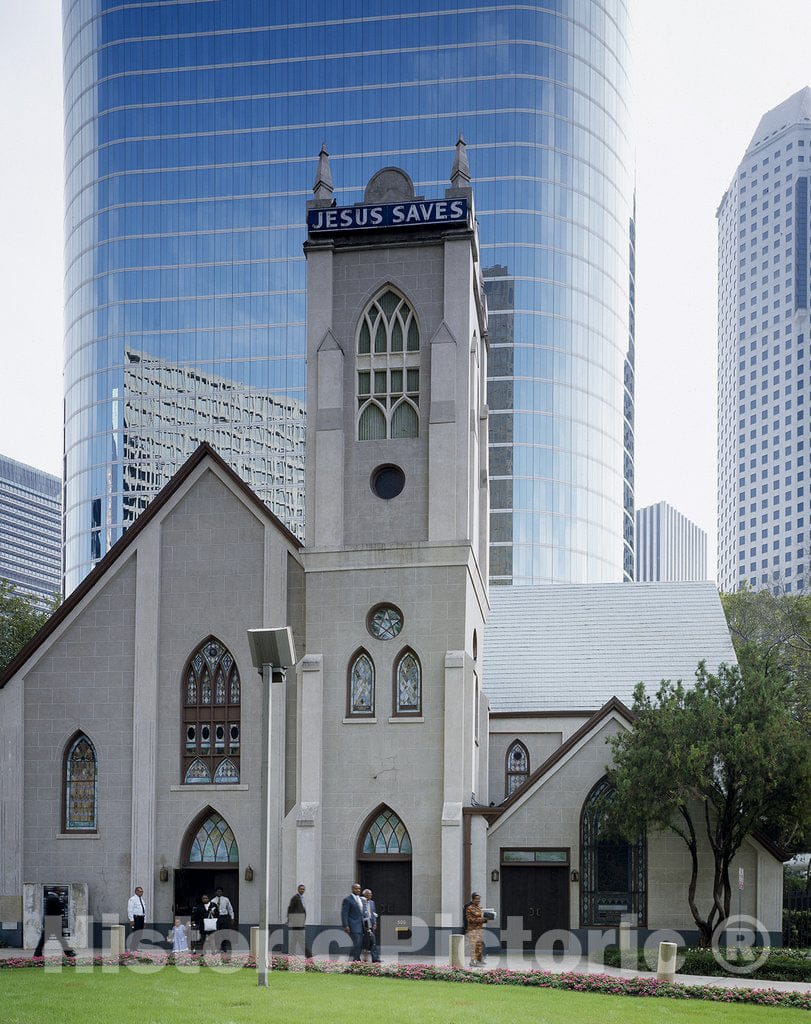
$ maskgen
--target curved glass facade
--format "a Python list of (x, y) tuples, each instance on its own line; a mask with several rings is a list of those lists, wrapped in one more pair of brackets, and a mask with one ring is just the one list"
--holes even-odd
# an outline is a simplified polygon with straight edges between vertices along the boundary
[(633, 174), (628, 105), (628, 12), (622, 0), (550, 0), (544, 3), (431, 4), (424, 0), (362, 0), (261, 3), (249, 0), (125, 4), (112, 0), (64, 0), (66, 196), (65, 486), (66, 588), (73, 588), (201, 439), (208, 439), (296, 532), (302, 533), (304, 357), (305, 207), (322, 141), (328, 144), (340, 204), (358, 201), (371, 174), (385, 164), (400, 164), (426, 192), (446, 182), (458, 132), (468, 140), (491, 313), (491, 421), (492, 579), (504, 583), (619, 580), (633, 572)]

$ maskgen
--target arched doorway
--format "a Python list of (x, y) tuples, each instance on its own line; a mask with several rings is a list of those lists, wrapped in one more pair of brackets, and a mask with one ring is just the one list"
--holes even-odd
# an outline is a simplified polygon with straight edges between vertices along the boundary
[(367, 819), (359, 835), (357, 850), (358, 879), (363, 889), (368, 888), (373, 892), (377, 913), (382, 917), (409, 918), (412, 912), (412, 849), (411, 840), (406, 826), (395, 812), (386, 805), (380, 805)]
[(181, 868), (175, 871), (174, 902), (174, 914), (187, 915), (203, 893), (213, 897), (220, 886), (233, 905), (235, 915), (238, 920), (239, 874), (239, 857), (238, 846), (233, 831), (224, 818), (209, 806), (196, 818), (187, 831), (181, 852)]

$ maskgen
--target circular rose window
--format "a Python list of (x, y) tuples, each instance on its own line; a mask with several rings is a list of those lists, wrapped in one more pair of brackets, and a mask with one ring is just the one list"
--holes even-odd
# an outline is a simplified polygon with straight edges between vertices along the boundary
[(385, 500), (393, 499), (401, 493), (405, 485), (405, 475), (401, 468), (393, 465), (385, 465), (379, 467), (372, 473), (371, 483), (372, 489), (376, 496)]
[(381, 640), (389, 640), (398, 636), (403, 628), (403, 617), (399, 609), (391, 605), (384, 604), (376, 607), (370, 612), (367, 621), (367, 627), (372, 636)]

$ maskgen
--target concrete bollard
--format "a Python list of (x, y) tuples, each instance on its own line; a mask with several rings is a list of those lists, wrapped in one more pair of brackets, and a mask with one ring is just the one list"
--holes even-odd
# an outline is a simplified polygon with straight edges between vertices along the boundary
[(677, 946), (675, 943), (667, 942), (660, 942), (659, 947), (657, 975), (657, 979), (661, 981), (673, 982), (675, 980), (676, 968)]
[(632, 945), (632, 926), (630, 922), (625, 921), (621, 921), (619, 925), (619, 949), (621, 953), (627, 953), (631, 951)]
[(451, 968), (463, 968), (464, 964), (465, 948), (464, 950), (465, 936), (462, 934), (451, 934), (449, 938), (449, 964)]
[(259, 937), (261, 930), (259, 927), (250, 927), (250, 954), (255, 959), (257, 955)]
[(118, 957), (126, 951), (126, 934), (124, 925), (119, 924), (117, 925), (111, 925), (109, 929), (110, 937), (110, 942), (109, 955), (112, 957)]

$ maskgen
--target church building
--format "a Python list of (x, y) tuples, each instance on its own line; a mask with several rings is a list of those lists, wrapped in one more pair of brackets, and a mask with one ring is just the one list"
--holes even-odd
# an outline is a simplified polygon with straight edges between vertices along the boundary
[[(302, 545), (210, 446), (203, 444), (0, 677), (0, 937), (15, 946), (36, 944), (45, 890), (57, 887), (66, 897), (66, 926), (76, 947), (100, 943), (104, 914), (122, 918), (134, 886), (143, 887), (148, 920), (164, 930), (204, 892), (222, 886), (244, 931), (259, 919), (262, 678), (252, 665), (246, 630), (290, 625), (299, 661), (271, 681), (270, 919), (280, 924), (298, 883), (307, 886), (308, 927), (336, 927), (342, 898), (355, 880), (374, 891), (389, 947), (443, 952), (437, 930), (458, 927), (473, 888), (495, 912), (495, 927), (520, 916), (532, 944), (548, 933), (583, 936), (628, 920), (643, 932), (672, 927), (691, 939), (685, 851), (675, 837), (655, 834), (627, 843), (600, 837), (599, 797), (606, 791), (607, 737), (632, 725), (628, 706), (635, 683), (691, 677), (702, 658), (712, 667), (735, 658), (718, 596), (711, 583), (488, 588), (487, 311), (468, 159), (460, 138), (448, 189), (439, 197), (417, 196), (405, 171), (387, 167), (372, 176), (358, 205), (337, 207), (326, 149), (322, 150), (308, 215), (306, 533)], [(738, 857), (747, 879), (742, 907), (779, 936), (783, 851), (753, 835)]]

